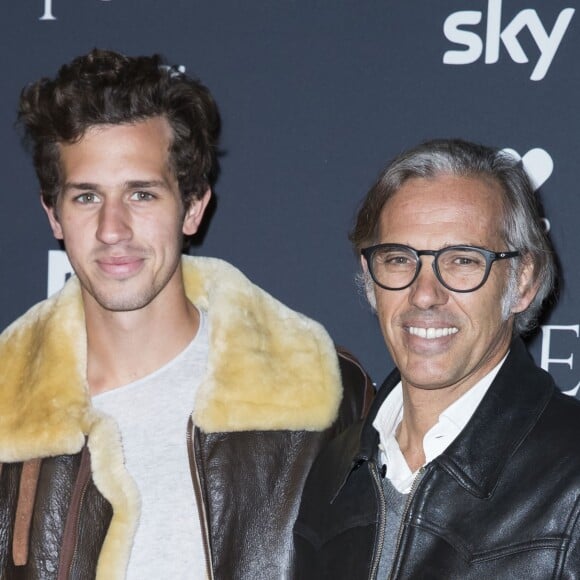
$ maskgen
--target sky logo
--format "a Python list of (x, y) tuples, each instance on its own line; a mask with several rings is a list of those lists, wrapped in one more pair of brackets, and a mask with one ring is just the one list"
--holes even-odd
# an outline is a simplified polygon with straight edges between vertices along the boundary
[(446, 38), (451, 42), (465, 48), (448, 50), (443, 54), (443, 63), (451, 65), (464, 65), (474, 63), (484, 54), (484, 63), (493, 64), (498, 62), (502, 43), (512, 61), (518, 64), (529, 63), (529, 58), (519, 40), (520, 35), (526, 28), (539, 49), (539, 56), (529, 79), (536, 81), (542, 80), (547, 73), (575, 12), (574, 8), (565, 8), (558, 15), (549, 33), (534, 9), (525, 9), (516, 14), (513, 19), (502, 28), (502, 0), (488, 0), (485, 38), (472, 28), (481, 23), (483, 15), (481, 11), (468, 10), (455, 12), (449, 15), (444, 22), (443, 31)]

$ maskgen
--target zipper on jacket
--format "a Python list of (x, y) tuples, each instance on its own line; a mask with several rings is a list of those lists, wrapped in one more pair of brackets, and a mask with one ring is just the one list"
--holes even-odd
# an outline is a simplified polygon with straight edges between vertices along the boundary
[(374, 485), (375, 484), (378, 496), (379, 508), (379, 527), (375, 553), (370, 571), (369, 579), (374, 580), (377, 574), (384, 543), (386, 524), (386, 503), (385, 494), (379, 476), (378, 467), (374, 461), (369, 461), (368, 465)]
[(187, 428), (187, 445), (190, 469), (194, 491), (196, 499), (198, 515), (202, 534), (202, 538), (205, 557), (206, 571), (208, 579), (213, 580), (214, 576), (211, 561), (211, 553), (208, 524), (207, 520), (206, 507), (202, 497), (201, 483), (199, 477), (199, 472), (195, 456), (194, 447), (194, 442), (195, 436), (193, 422), (190, 415)]
[(399, 554), (398, 554), (403, 535), (404, 523), (409, 511), (411, 503), (416, 492), (425, 470), (425, 466), (420, 468), (420, 469), (414, 479), (406, 501), (397, 537), (391, 571), (389, 574), (389, 580), (393, 580), (394, 578), (393, 573)]
[(86, 443), (81, 452), (80, 465), (72, 495), (63, 535), (62, 548), (59, 567), (58, 580), (65, 580), (71, 577), (73, 564), (78, 551), (77, 540), (81, 509), (91, 475), (90, 466), (90, 454)]

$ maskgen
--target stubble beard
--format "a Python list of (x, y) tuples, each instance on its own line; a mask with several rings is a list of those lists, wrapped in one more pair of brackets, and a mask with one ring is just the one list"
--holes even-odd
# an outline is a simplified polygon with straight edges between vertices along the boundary
[(171, 270), (166, 275), (162, 280), (154, 279), (147, 283), (143, 283), (137, 288), (132, 288), (135, 279), (131, 278), (114, 282), (110, 288), (105, 288), (87, 281), (80, 280), (83, 290), (90, 295), (95, 302), (104, 310), (111, 312), (128, 312), (140, 310), (150, 305), (167, 286), (170, 282), (178, 269), (181, 260), (178, 259)]

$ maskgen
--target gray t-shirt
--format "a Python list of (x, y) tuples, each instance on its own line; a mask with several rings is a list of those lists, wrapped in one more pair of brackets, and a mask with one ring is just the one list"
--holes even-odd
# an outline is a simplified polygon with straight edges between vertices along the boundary
[(209, 344), (207, 315), (200, 311), (200, 327), (195, 338), (176, 358), (147, 377), (93, 397), (93, 403), (96, 408), (115, 418), (120, 428), (127, 469), (136, 482), (142, 498), (141, 515), (129, 564), (127, 578), (131, 580), (159, 580), (169, 578), (173, 580), (201, 580), (206, 578), (202, 538), (189, 464), (186, 437), (188, 419), (192, 412), (196, 391), (206, 369)]

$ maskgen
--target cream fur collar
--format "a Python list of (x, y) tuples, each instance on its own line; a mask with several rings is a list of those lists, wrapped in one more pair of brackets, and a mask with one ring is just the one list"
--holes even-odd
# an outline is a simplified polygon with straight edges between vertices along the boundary
[[(198, 391), (193, 419), (196, 425), (207, 432), (291, 429), (319, 430), (329, 426), (336, 416), (342, 393), (336, 356), (332, 342), (319, 324), (289, 309), (249, 281), (241, 272), (223, 261), (209, 258), (184, 257), (182, 265), (187, 295), (196, 306), (207, 310), (210, 327), (210, 350), (207, 373)], [(74, 276), (59, 293), (33, 307), (0, 335), (0, 462), (23, 460), (40, 456), (75, 453), (82, 447), (85, 437), (102, 418), (91, 408), (85, 376), (86, 360), (86, 338), (81, 295), (78, 281)]]

